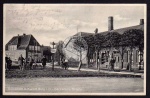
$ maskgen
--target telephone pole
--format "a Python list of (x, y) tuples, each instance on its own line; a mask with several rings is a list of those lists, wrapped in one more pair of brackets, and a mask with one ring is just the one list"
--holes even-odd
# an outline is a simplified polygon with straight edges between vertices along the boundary
[[(52, 55), (52, 71), (54, 71), (54, 52)], [(54, 45), (56, 45), (55, 42), (50, 43), (52, 44), (54, 50)]]

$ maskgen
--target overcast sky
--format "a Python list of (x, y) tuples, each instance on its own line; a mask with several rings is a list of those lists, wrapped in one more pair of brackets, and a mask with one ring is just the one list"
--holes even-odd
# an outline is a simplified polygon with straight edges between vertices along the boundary
[(86, 32), (94, 33), (95, 28), (98, 28), (98, 32), (107, 31), (108, 29), (108, 17), (113, 15), (114, 19), (114, 29), (116, 29), (131, 26), (138, 25), (140, 21), (140, 19), (144, 19), (144, 5), (122, 5), (118, 4), (117, 6), (111, 5), (80, 5), (74, 5), (68, 4), (70, 5), (65, 4), (61, 5), (47, 4), (43, 4), (39, 5), (35, 4), (5, 4), (4, 17), (3, 19), (5, 19), (4, 23), (5, 31), (5, 43), (7, 43), (12, 37), (17, 35), (21, 35), (24, 33), (28, 34), (32, 34), (37, 40), (40, 44), (46, 45), (49, 46), (52, 41), (58, 42), (60, 40), (64, 40), (68, 37), (73, 35), (77, 33), (77, 29), (78, 27), (78, 32)]

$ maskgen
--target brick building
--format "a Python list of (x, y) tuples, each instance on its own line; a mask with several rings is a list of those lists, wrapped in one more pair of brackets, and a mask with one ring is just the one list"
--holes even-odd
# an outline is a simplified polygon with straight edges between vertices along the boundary
[[(130, 61), (129, 56), (131, 55), (129, 55), (131, 51), (129, 47), (126, 47), (123, 57), (123, 60), (121, 60), (121, 56), (118, 50), (117, 50), (113, 48), (111, 50), (106, 47), (107, 48), (103, 48), (100, 53), (97, 54), (101, 54), (102, 57), (101, 58), (97, 57), (99, 58), (97, 59), (101, 59), (101, 67), (106, 68), (108, 67), (109, 61), (109, 56), (113, 53), (114, 58), (116, 59), (115, 66), (116, 69), (127, 69), (128, 71), (128, 65)], [(106, 35), (110, 32), (118, 32), (119, 34), (123, 34), (125, 31), (133, 29), (140, 30), (144, 31), (144, 19), (141, 19), (139, 24), (134, 26), (127, 27), (118, 29), (114, 29), (113, 22), (113, 17), (108, 17), (108, 31), (102, 32), (98, 32), (98, 34), (101, 34), (105, 36)], [(140, 52), (138, 47), (136, 47), (133, 49), (132, 56), (132, 68), (137, 68), (139, 64), (139, 62), (143, 60), (144, 51), (142, 52)], [(82, 32), (79, 32), (73, 36), (78, 36), (85, 37), (83, 36), (93, 35), (94, 37), (94, 33)], [(95, 61), (95, 54), (92, 54), (90, 57), (90, 63), (94, 63)], [(86, 63), (87, 62), (87, 58), (83, 59), (84, 62), (82, 63)]]
[(41, 45), (41, 54), (42, 58), (44, 55), (49, 63), (50, 62), (52, 61), (52, 57), (51, 48), (50, 46), (45, 46)]
[(17, 61), (20, 55), (22, 54), (22, 56), (28, 60), (29, 56), (31, 56), (34, 60), (38, 62), (39, 61), (41, 60), (41, 47), (37, 40), (35, 39), (33, 35), (28, 35), (24, 34), (22, 35), (15, 36), (6, 44), (5, 48), (6, 52), (5, 50), (6, 55), (12, 59), (12, 61)]
[[(107, 67), (109, 61), (108, 56), (109, 58), (110, 53), (113, 53), (110, 55), (113, 55), (116, 61), (115, 64), (115, 68), (118, 69), (127, 69), (127, 70), (129, 69), (130, 55), (131, 51), (129, 47), (126, 47), (124, 52), (123, 59), (124, 60), (121, 60), (121, 56), (118, 50), (114, 49), (116, 48), (111, 49), (111, 52), (108, 48), (102, 49), (102, 67)], [(105, 35), (110, 32), (118, 32), (119, 34), (123, 34), (125, 31), (133, 29), (140, 30), (144, 31), (144, 19), (141, 19), (139, 25), (132, 26), (119, 29), (115, 29), (114, 31), (113, 26), (114, 28), (113, 23), (113, 17), (109, 17), (108, 20), (108, 31), (104, 32), (101, 32), (101, 34)], [(144, 51), (140, 52), (139, 48), (137, 47), (135, 47), (132, 52), (132, 67), (133, 69), (138, 67), (139, 63), (139, 62), (143, 60)], [(121, 46), (120, 48), (122, 48)]]

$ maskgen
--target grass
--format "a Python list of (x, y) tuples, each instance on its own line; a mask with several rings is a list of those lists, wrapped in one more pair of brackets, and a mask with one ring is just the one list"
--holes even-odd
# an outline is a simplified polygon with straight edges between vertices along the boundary
[(116, 73), (112, 74), (99, 72), (80, 71), (70, 70), (65, 70), (61, 68), (55, 68), (53, 72), (51, 68), (42, 69), (40, 68), (37, 69), (31, 70), (24, 70), (22, 71), (18, 69), (12, 69), (8, 71), (6, 71), (5, 77), (8, 78), (28, 78), (43, 77), (100, 77), (98, 76), (103, 77), (138, 77), (140, 76), (130, 75), (125, 75), (121, 74), (123, 75), (115, 74)]

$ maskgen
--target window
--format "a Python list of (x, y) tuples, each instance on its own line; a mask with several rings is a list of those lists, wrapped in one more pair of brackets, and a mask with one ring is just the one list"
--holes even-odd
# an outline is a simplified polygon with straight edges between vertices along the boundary
[(31, 50), (31, 45), (29, 45), (29, 50)]
[(33, 48), (30, 49), (34, 50), (34, 46), (30, 46)]
[(9, 46), (9, 50), (11, 50), (11, 46)]
[(106, 61), (106, 54), (104, 53), (100, 54), (102, 55), (101, 60), (101, 64), (104, 64)]
[(8, 46), (9, 50), (17, 50), (17, 45), (10, 45)]
[(17, 45), (13, 45), (13, 50), (17, 50)]
[(34, 46), (30, 45), (29, 48), (29, 50), (35, 50), (35, 52), (38, 48), (38, 46)]
[(143, 52), (140, 52), (139, 50), (139, 62), (143, 61)]
[(10, 46), (8, 46), (8, 50), (11, 50)]
[(30, 45), (29, 48), (29, 50), (34, 50), (34, 47)]
[(35, 51), (39, 50), (38, 49), (38, 46), (35, 46)]
[(38, 51), (40, 51), (40, 46), (38, 46)]

